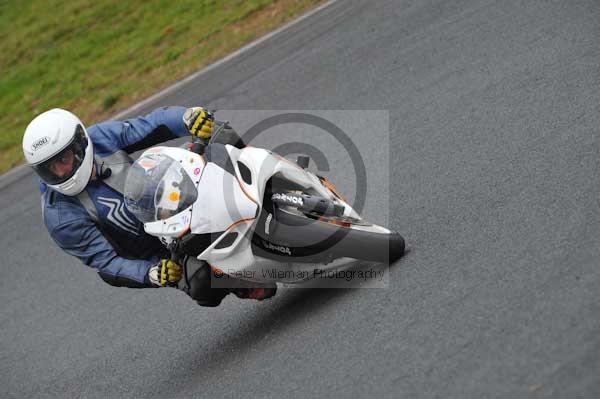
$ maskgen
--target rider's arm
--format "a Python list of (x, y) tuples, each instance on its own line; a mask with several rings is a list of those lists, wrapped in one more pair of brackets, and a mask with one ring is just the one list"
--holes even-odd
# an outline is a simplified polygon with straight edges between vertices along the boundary
[(190, 135), (183, 122), (183, 115), (187, 108), (176, 106), (159, 108), (153, 111), (150, 114), (121, 121), (109, 121), (90, 126), (87, 131), (92, 140), (96, 154), (103, 156), (109, 155), (119, 150), (124, 150), (130, 153), (173, 139)]
[(124, 286), (134, 288), (154, 287), (148, 280), (148, 271), (150, 267), (157, 263), (158, 259), (144, 260), (132, 260), (118, 256), (114, 249), (89, 217), (83, 216), (66, 221), (55, 226), (47, 225), (51, 236), (54, 240), (65, 252), (78, 258), (85, 264), (98, 270), (100, 277), (109, 284), (116, 286)]

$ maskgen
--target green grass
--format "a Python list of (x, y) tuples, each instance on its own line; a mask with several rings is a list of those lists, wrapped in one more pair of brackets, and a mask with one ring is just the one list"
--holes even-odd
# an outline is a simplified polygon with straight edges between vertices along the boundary
[(322, 2), (324, 0), (253, 0), (249, 1), (233, 0), (176, 0), (125, 1), (91, 0), (0, 0), (0, 126), (0, 173), (23, 161), (20, 144), (24, 129), (34, 116), (50, 108), (59, 107), (74, 111), (87, 125), (99, 121), (150, 95), (158, 90), (236, 49)]

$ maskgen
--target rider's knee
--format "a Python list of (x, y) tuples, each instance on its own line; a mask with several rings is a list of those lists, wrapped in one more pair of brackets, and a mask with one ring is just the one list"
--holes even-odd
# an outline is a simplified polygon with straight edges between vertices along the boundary
[(212, 307), (216, 307), (222, 302), (223, 298), (229, 294), (228, 289), (222, 288), (212, 287), (212, 280), (211, 282), (212, 272), (210, 267), (207, 263), (203, 262), (204, 264), (199, 267), (192, 275), (188, 277), (188, 281), (187, 294), (201, 306)]

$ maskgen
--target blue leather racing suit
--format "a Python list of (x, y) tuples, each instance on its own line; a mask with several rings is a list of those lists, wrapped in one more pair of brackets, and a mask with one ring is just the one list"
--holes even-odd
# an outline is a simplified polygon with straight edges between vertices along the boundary
[[(89, 126), (87, 132), (93, 144), (96, 167), (96, 178), (90, 181), (81, 195), (73, 197), (60, 194), (41, 183), (43, 218), (46, 226), (53, 240), (66, 252), (78, 258), (85, 264), (96, 269), (103, 280), (112, 285), (134, 287), (152, 287), (147, 276), (149, 268), (168, 255), (165, 248), (158, 239), (145, 233), (142, 224), (125, 208), (122, 192), (105, 182), (110, 176), (110, 169), (107, 174), (101, 163), (103, 158), (120, 154), (124, 157), (126, 170), (131, 162), (127, 155), (131, 153), (177, 137), (183, 137), (189, 134), (182, 120), (186, 107), (166, 107), (158, 109), (143, 117), (138, 117), (121, 121), (108, 121)], [(92, 202), (96, 215), (92, 216), (81, 201), (82, 195)]]

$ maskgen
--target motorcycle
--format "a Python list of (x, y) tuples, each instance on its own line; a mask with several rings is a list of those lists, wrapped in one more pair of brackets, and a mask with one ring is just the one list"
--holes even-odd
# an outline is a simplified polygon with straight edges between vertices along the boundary
[(405, 241), (399, 233), (365, 221), (344, 199), (333, 184), (326, 178), (312, 173), (308, 170), (309, 158), (303, 155), (294, 163), (268, 150), (249, 146), (240, 149), (230, 145), (193, 143), (186, 148), (154, 147), (143, 152), (130, 169), (125, 185), (125, 204), (144, 224), (145, 232), (158, 238), (170, 249), (174, 260), (186, 256), (207, 262), (215, 272), (248, 282), (265, 283), (299, 283), (314, 278), (316, 273), (340, 269), (356, 260), (374, 262), (392, 263), (404, 255)]

